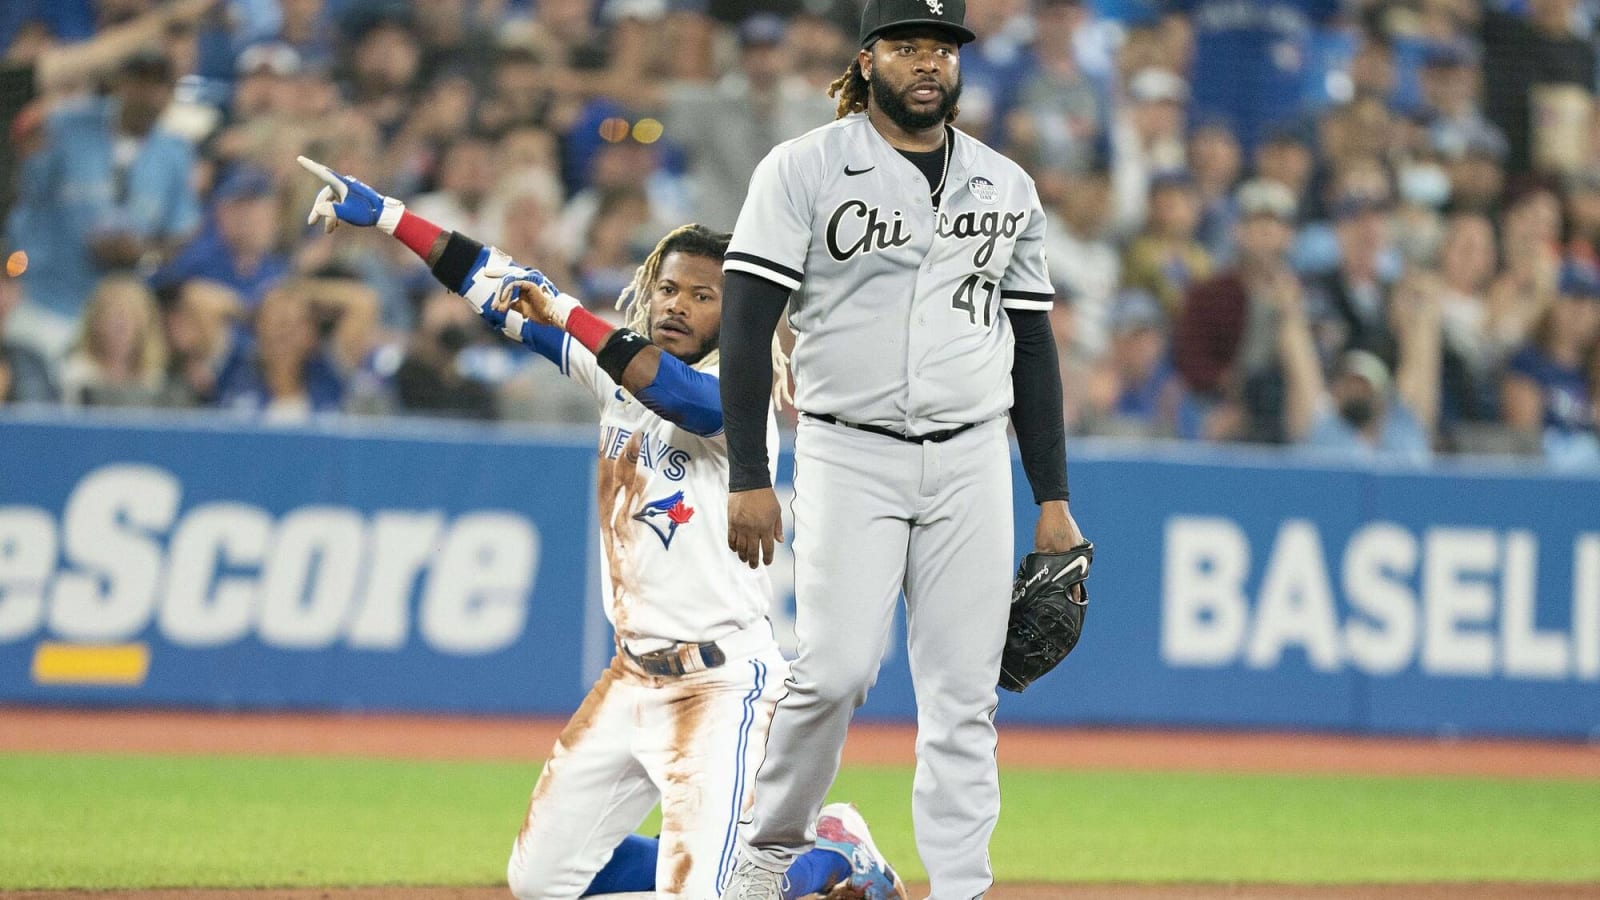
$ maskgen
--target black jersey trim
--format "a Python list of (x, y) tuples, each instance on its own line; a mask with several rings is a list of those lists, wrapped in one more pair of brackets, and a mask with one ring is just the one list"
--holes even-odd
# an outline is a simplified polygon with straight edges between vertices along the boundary
[(793, 290), (798, 288), (804, 277), (802, 272), (776, 263), (753, 254), (735, 251), (725, 253), (724, 270), (743, 271), (760, 276)]
[(1001, 295), (1002, 300), (1016, 300), (1040, 302), (1053, 303), (1056, 295), (1052, 292), (1040, 292), (1016, 290), (1002, 290)]

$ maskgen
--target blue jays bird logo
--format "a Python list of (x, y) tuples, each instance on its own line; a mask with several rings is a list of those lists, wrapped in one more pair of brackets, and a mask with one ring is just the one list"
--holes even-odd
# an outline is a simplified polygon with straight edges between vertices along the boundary
[(683, 491), (679, 491), (665, 498), (648, 503), (638, 512), (631, 517), (649, 526), (662, 541), (664, 548), (670, 549), (670, 544), (679, 526), (688, 523), (696, 511), (683, 502), (684, 495)]

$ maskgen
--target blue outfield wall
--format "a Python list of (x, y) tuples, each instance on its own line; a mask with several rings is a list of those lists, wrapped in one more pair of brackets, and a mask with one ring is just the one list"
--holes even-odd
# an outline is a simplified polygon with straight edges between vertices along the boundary
[[(598, 604), (591, 433), (454, 425), (354, 424), (260, 429), (212, 418), (118, 419), (12, 414), (0, 419), (0, 703), (568, 714), (609, 655), (609, 633)], [(1456, 466), (1428, 472), (1343, 468), (1274, 453), (1183, 447), (1131, 448), (1081, 444), (1073, 449), (1074, 512), (1097, 546), (1086, 635), (1071, 659), (1023, 695), (1002, 694), (1001, 721), (1243, 727), (1581, 737), (1600, 735), (1600, 479)], [(148, 653), (148, 672), (118, 685), (40, 665), (62, 645), (134, 646)], [(907, 720), (915, 713), (900, 631), (862, 715)], [(773, 567), (779, 635), (793, 634), (787, 555)], [(1016, 471), (1018, 551), (1031, 539), (1034, 511)]]

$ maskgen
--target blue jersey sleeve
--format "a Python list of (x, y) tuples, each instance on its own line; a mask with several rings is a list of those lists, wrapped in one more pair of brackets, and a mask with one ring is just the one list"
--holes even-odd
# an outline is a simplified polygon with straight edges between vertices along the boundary
[(521, 342), (529, 349), (553, 362), (566, 374), (566, 367), (563, 360), (566, 335), (564, 331), (553, 326), (539, 324), (524, 320), (521, 331)]
[(709, 437), (722, 431), (723, 423), (719, 380), (716, 376), (697, 371), (673, 356), (662, 353), (656, 377), (650, 385), (635, 393), (636, 398), (654, 413), (694, 434)]

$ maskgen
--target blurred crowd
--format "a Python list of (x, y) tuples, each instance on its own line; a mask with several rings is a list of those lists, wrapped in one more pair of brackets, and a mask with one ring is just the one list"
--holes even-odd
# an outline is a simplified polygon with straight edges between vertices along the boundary
[[(287, 422), (319, 415), (422, 415), (561, 422), (587, 420), (589, 403), (550, 367), (489, 334), (400, 244), (373, 230), (310, 231), (304, 218), (319, 185), (294, 164), (303, 153), (405, 201), (417, 214), (502, 248), (604, 311), (663, 232), (687, 220), (731, 230), (752, 169), (771, 147), (835, 117), (826, 90), (854, 58), (858, 0), (9, 0), (0, 6), (0, 197), (7, 275), (0, 278), (0, 398), (11, 403), (220, 408)], [(1032, 173), (1051, 220), (1048, 249), (1070, 433), (1295, 444), (1339, 457), (1420, 462), (1444, 453), (1521, 455), (1571, 469), (1600, 465), (1600, 147), (1596, 55), (1600, 0), (969, 0), (959, 127), (1003, 150)]]

